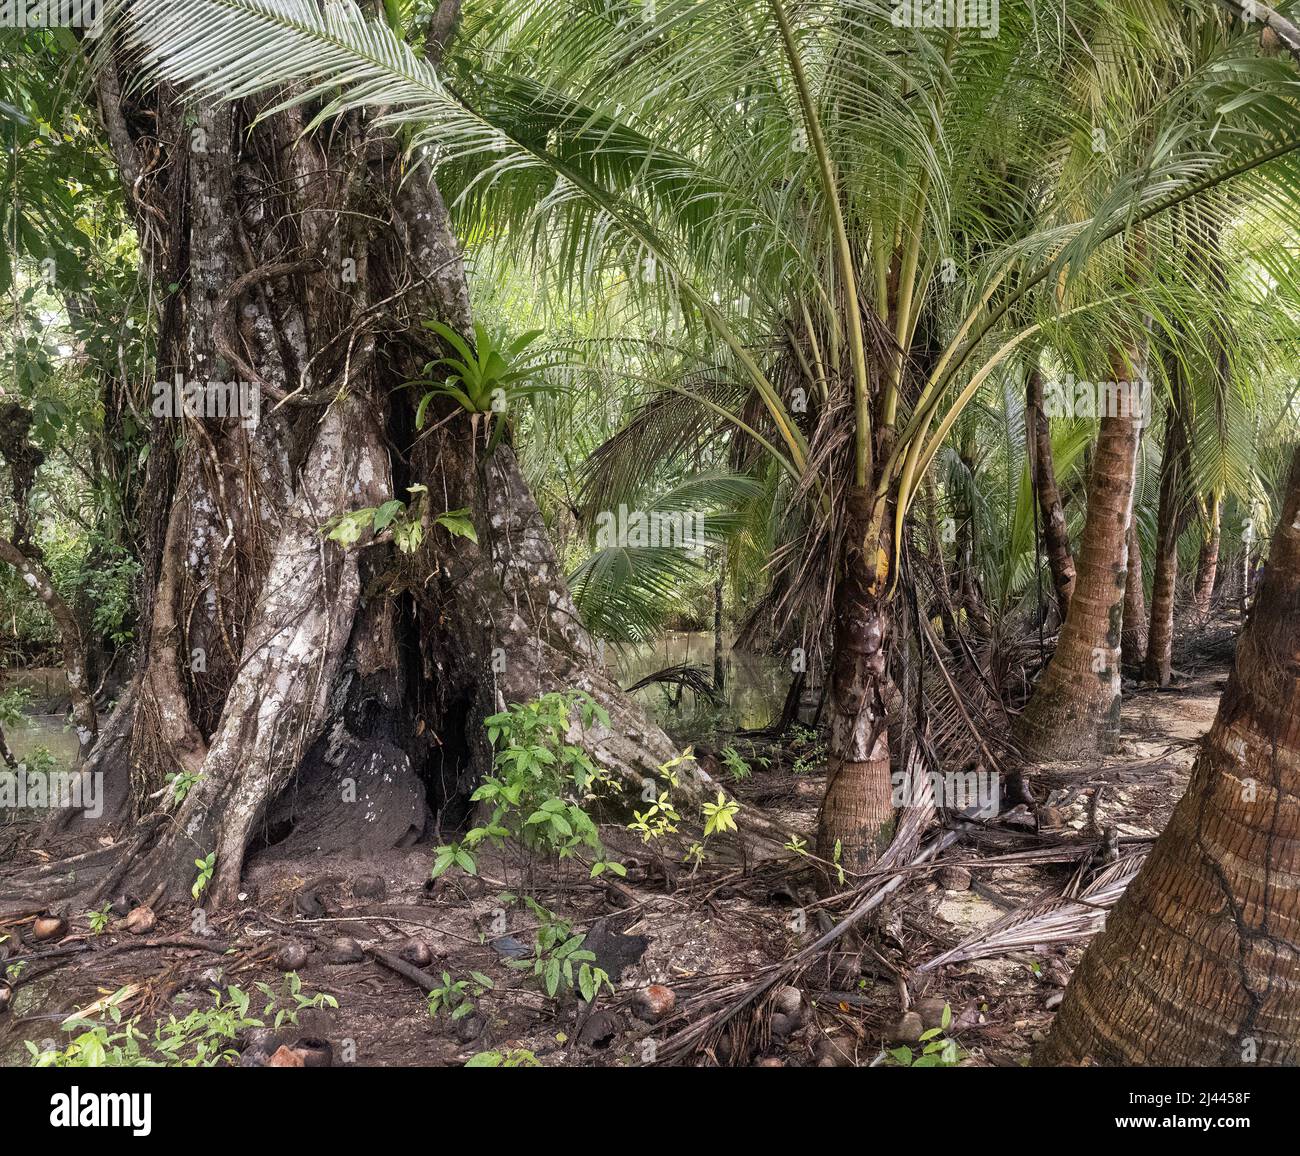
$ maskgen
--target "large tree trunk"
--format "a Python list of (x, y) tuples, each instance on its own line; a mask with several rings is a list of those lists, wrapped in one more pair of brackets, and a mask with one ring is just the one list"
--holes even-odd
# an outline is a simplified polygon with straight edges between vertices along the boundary
[[(159, 380), (252, 382), (264, 399), (259, 423), (206, 415), (159, 416), (152, 434), (140, 667), (117, 776), (130, 766), (132, 815), (142, 821), (124, 874), (136, 894), (186, 895), (196, 875), (194, 860), (217, 854), (210, 895), (221, 905), (236, 895), (246, 849), (257, 834), (292, 847), (295, 824), (311, 833), (303, 846), (384, 847), (463, 820), (470, 791), (492, 758), (481, 719), (507, 704), (561, 688), (583, 689), (609, 710), (611, 723), (569, 736), (636, 790), (678, 751), (613, 682), (577, 615), (536, 505), (507, 441), (488, 454), (459, 410), (444, 409), (422, 434), (414, 429), (415, 391), (403, 388), (437, 352), (417, 321), (433, 316), (465, 332), (471, 323), (465, 275), (446, 209), (428, 171), (408, 171), (395, 143), (355, 114), (310, 135), (296, 110), (257, 118), (254, 102), (188, 110), (166, 88), (132, 89), (110, 60), (100, 81), (101, 107), (157, 283), (178, 285), (159, 317)], [(402, 556), (382, 537), (345, 550), (321, 532), (330, 517), (406, 496), (416, 482), (427, 487), (423, 545)], [(26, 894), (79, 890), (122, 874), (122, 862), (95, 852), (70, 870), (44, 870)], [(480, 541), (453, 536), (432, 520), (445, 509), (468, 508)], [(175, 770), (195, 777), (181, 804), (160, 825), (156, 809), (171, 800), (162, 778)], [(699, 801), (708, 776), (683, 767), (681, 802)], [(10, 880), (0, 898), (24, 895), (24, 880)], [(356, 803), (339, 803), (350, 779)]]
[(1123, 623), (1121, 637), (1121, 662), (1124, 670), (1138, 671), (1147, 650), (1147, 622), (1141, 548), (1135, 515), (1130, 521), (1130, 525), (1126, 536), (1128, 567), (1125, 584)]
[(1045, 1064), (1182, 1065), (1300, 1064), (1300, 453), (1295, 452), (1289, 486), (1259, 596), (1238, 644), (1233, 671), (1185, 793), (1147, 860), (1079, 966), (1039, 1060)]
[(1222, 497), (1217, 492), (1208, 496), (1204, 533), (1198, 557), (1193, 599), (1193, 608), (1197, 619), (1204, 621), (1210, 613), (1217, 574), (1221, 535)]
[[(1127, 567), (1127, 533), (1131, 515), (1141, 415), (1133, 412), (1131, 397), (1125, 412), (1109, 413), (1101, 419), (1088, 491), (1087, 516), (1078, 559), (1078, 575), (1067, 618), (1054, 655), (1016, 725), (1015, 736), (1028, 756), (1041, 758), (1080, 757), (1107, 748), (1118, 733), (1120, 706), (1120, 649)], [(1117, 381), (1129, 379), (1122, 360), (1112, 368)]]
[(1143, 674), (1146, 680), (1162, 687), (1169, 685), (1171, 673), (1174, 609), (1178, 568), (1177, 543), (1186, 522), (1186, 479), (1189, 466), (1189, 446), (1187, 434), (1187, 392), (1180, 368), (1175, 367), (1171, 374), (1172, 394), (1167, 412), (1160, 484), (1150, 625)]
[[(829, 712), (827, 783), (818, 821), (817, 856), (829, 862), (837, 861), (846, 872), (861, 872), (871, 866), (893, 838), (894, 814), (887, 719), (888, 683), (888, 649), (893, 622), (890, 604), (878, 558), (889, 556), (889, 541), (873, 527), (871, 491), (855, 489), (849, 492), (844, 559), (837, 589), (827, 704)], [(822, 886), (829, 888), (835, 882), (829, 873), (823, 873)]]
[(1054, 467), (1049, 419), (1045, 411), (1043, 382), (1040, 368), (1035, 361), (1028, 374), (1026, 388), (1026, 427), (1028, 433), (1033, 486), (1041, 517), (1043, 544), (1055, 592), (1059, 621), (1065, 621), (1076, 580), (1076, 570)]

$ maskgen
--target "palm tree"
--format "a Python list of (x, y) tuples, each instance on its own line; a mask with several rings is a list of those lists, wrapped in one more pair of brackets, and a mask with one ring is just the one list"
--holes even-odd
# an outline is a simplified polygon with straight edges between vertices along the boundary
[[(1078, 571), (1069, 611), (1050, 664), (1017, 722), (1016, 735), (1027, 752), (1039, 757), (1070, 757), (1097, 747), (1119, 727), (1122, 628), (1128, 582), (1128, 553), (1142, 416), (1126, 403), (1101, 419), (1088, 488), (1088, 514), (1078, 557)], [(1140, 360), (1135, 351), (1111, 364), (1114, 382), (1138, 381)]]
[(1042, 370), (1035, 359), (1026, 376), (1026, 420), (1030, 438), (1034, 489), (1041, 519), (1044, 550), (1055, 593), (1058, 621), (1065, 622), (1076, 579), (1076, 570), (1064, 511), (1058, 487), (1052, 448), (1050, 420), (1044, 409), (1043, 379)]
[(1203, 523), (1203, 536), (1198, 555), (1193, 598), (1193, 606), (1196, 617), (1202, 620), (1209, 615), (1217, 577), (1222, 528), (1221, 524), (1223, 500), (1221, 492), (1215, 490), (1200, 507)]
[(1296, 981), (1296, 957), (1300, 942), (1300, 704), (1300, 452), (1298, 448), (1256, 603), (1238, 643), (1234, 666), (1210, 732), (1205, 737), (1186, 792), (1148, 858), (1078, 967), (1051, 1033), (1038, 1058), (1044, 1064), (1155, 1065), (1294, 1065), (1300, 1061), (1300, 988)]
[(1121, 662), (1124, 669), (1139, 668), (1147, 649), (1148, 623), (1146, 611), (1144, 578), (1141, 546), (1137, 523), (1137, 508), (1135, 503), (1126, 537), (1127, 566), (1123, 612), (1123, 624), (1121, 634)]

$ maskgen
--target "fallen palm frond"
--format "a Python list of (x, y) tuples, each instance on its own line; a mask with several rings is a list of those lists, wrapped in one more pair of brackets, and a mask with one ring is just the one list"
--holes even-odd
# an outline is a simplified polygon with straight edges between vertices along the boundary
[(913, 786), (913, 794), (909, 804), (900, 809), (893, 840), (874, 866), (875, 873), (901, 869), (913, 862), (925, 831), (933, 824), (937, 813), (932, 780), (925, 772), (925, 764), (938, 765), (930, 745), (921, 734), (911, 746), (908, 758), (908, 774)]
[[(746, 1008), (803, 969), (913, 876), (912, 871), (900, 870), (884, 879), (874, 879), (862, 885), (856, 892), (857, 900), (847, 915), (836, 925), (788, 959), (763, 969), (754, 979), (702, 994), (681, 1004), (678, 1016), (691, 1019), (711, 1005), (715, 1008), (663, 1042), (657, 1050), (656, 1063), (670, 1063), (698, 1047)], [(962, 829), (944, 832), (911, 859), (907, 867), (938, 866), (937, 857), (963, 835)]]
[(1102, 930), (1108, 911), (1123, 893), (1145, 859), (1147, 852), (1141, 851), (1124, 857), (1098, 871), (1092, 881), (1075, 896), (1045, 894), (992, 923), (958, 945), (923, 963), (915, 970), (919, 973), (931, 971), (945, 964), (990, 957), (1046, 944), (1071, 942), (1090, 938)]
[(659, 670), (649, 674), (624, 689), (629, 693), (656, 684), (669, 684), (692, 690), (695, 694), (706, 698), (715, 705), (726, 701), (714, 686), (709, 671), (697, 664), (683, 663)]

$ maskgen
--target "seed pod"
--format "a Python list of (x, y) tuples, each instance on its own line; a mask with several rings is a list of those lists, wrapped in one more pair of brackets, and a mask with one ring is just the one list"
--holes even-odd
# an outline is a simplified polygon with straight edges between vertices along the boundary
[(290, 943), (281, 948), (276, 958), (277, 967), (285, 971), (298, 971), (305, 967), (308, 961), (309, 950), (305, 945), (298, 943)]
[(36, 918), (33, 924), (32, 933), (33, 939), (40, 943), (61, 938), (65, 935), (68, 929), (68, 921), (61, 916), (45, 913)]
[(156, 926), (157, 921), (155, 913), (147, 906), (142, 905), (134, 908), (130, 911), (123, 922), (124, 929), (132, 934), (138, 935), (145, 934)]

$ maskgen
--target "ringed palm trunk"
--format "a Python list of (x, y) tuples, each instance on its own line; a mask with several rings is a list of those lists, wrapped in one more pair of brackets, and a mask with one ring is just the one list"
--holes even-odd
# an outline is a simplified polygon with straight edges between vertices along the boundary
[(1128, 569), (1126, 577), (1123, 625), (1121, 639), (1121, 659), (1123, 669), (1136, 671), (1141, 665), (1147, 649), (1147, 622), (1141, 548), (1135, 517), (1131, 521), (1126, 538), (1127, 542)]
[(1180, 371), (1176, 369), (1172, 375), (1174, 389), (1167, 414), (1160, 485), (1151, 612), (1147, 650), (1143, 666), (1143, 676), (1148, 681), (1162, 687), (1169, 685), (1171, 675), (1174, 611), (1178, 568), (1177, 543), (1185, 522), (1184, 482), (1188, 466), (1188, 446), (1185, 415), (1186, 391)]
[(1049, 419), (1045, 411), (1042, 373), (1036, 362), (1028, 372), (1026, 390), (1026, 424), (1030, 444), (1033, 484), (1042, 522), (1043, 544), (1055, 593), (1059, 621), (1065, 621), (1076, 580), (1076, 570), (1061, 498), (1055, 475)]
[[(1082, 756), (1108, 748), (1118, 733), (1120, 708), (1120, 647), (1128, 563), (1127, 534), (1131, 517), (1137, 453), (1141, 431), (1141, 415), (1120, 399), (1101, 420), (1090, 476), (1087, 516), (1077, 563), (1078, 573), (1069, 613), (1060, 635), (1056, 651), (1015, 726), (1015, 738), (1029, 757), (1044, 759)], [(1116, 380), (1125, 378), (1125, 371), (1117, 365)]]
[(1043, 1064), (1150, 1065), (1300, 1065), (1300, 453), (1298, 449), (1259, 596), (1238, 643), (1233, 670), (1185, 794), (1149, 856), (1084, 957), (1067, 990), (1060, 1013), (1038, 1059)]
[[(889, 557), (889, 541), (872, 527), (870, 490), (855, 488), (849, 493), (845, 556), (835, 600), (832, 658), (828, 686), (827, 784), (818, 819), (817, 855), (825, 861), (838, 861), (847, 873), (861, 872), (870, 867), (893, 838), (894, 814), (888, 731), (888, 646), (893, 623), (888, 594), (877, 563), (881, 551)], [(829, 890), (835, 880), (823, 873), (822, 887)]]
[(1209, 616), (1217, 574), (1221, 533), (1222, 501), (1220, 496), (1216, 493), (1211, 495), (1208, 503), (1207, 524), (1198, 557), (1193, 600), (1194, 611), (1198, 619), (1202, 620)]

